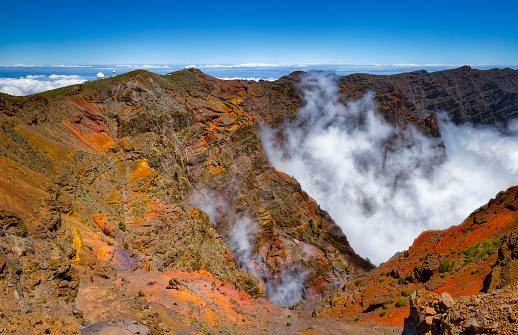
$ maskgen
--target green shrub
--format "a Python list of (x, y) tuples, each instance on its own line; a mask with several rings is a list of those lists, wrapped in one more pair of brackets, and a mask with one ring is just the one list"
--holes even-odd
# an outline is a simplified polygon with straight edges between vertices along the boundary
[(353, 320), (356, 322), (357, 322), (361, 319), (358, 317), (357, 317)]
[(287, 324), (286, 322), (286, 326), (288, 326), (288, 327), (292, 325), (289, 321)]
[(383, 283), (385, 280), (385, 278), (380, 278), (379, 281), (381, 283)]
[(316, 227), (314, 222), (313, 219), (310, 219), (309, 221), (309, 225), (312, 230), (315, 230)]
[(382, 307), (383, 310), (385, 310), (389, 309), (389, 306), (386, 302)]
[(497, 238), (496, 240), (490, 241), (486, 241), (483, 243), (483, 247), (482, 250), (479, 251), (479, 255), (482, 257), (485, 255), (489, 256), (490, 255), (494, 253), (498, 247), (499, 243)]
[(361, 284), (362, 280), (360, 279), (358, 279), (355, 281), (355, 285), (358, 286)]
[(386, 310), (382, 310), (379, 315), (381, 317), (386, 315), (387, 313), (387, 311)]
[(405, 297), (403, 297), (399, 299), (396, 303), (396, 307), (398, 307), (398, 308), (406, 306), (407, 302), (407, 298)]
[(479, 248), (480, 242), (477, 243), (464, 250), (463, 252), (466, 258), (470, 259), (471, 261), (471, 258), (477, 256), (479, 252)]
[(404, 288), (403, 290), (402, 288), (401, 294), (402, 296), (407, 297), (411, 295), (412, 291), (410, 288)]
[(443, 273), (450, 272), (454, 265), (454, 263), (449, 260), (444, 260), (440, 265), (438, 271), (439, 273)]

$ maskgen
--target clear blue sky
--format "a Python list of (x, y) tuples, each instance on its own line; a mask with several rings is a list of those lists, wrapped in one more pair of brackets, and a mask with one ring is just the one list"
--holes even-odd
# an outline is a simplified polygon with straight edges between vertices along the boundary
[(163, 1), (42, 1), (3, 0), (0, 24), (0, 64), (213, 64), (267, 63), (388, 64), (475, 64), (518, 65), (518, 0), (468, 1), (358, 1), (329, 1), (325, 0), (301, 1)]

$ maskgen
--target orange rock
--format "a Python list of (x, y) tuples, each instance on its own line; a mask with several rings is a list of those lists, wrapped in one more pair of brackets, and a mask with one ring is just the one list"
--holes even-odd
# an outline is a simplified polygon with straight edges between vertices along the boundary
[(102, 230), (104, 229), (104, 226), (107, 221), (107, 217), (106, 217), (101, 214), (93, 214), (92, 217), (92, 219), (98, 227)]
[(106, 245), (103, 245), (99, 250), (97, 256), (98, 258), (102, 260), (107, 261), (109, 260), (113, 252), (113, 248)]

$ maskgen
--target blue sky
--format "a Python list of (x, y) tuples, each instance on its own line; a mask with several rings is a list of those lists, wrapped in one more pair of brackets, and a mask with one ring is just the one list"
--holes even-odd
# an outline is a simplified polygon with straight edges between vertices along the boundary
[(30, 1), (4, 0), (2, 5), (4, 13), (0, 22), (0, 64), (209, 64), (273, 63), (372, 64), (475, 64), (514, 65), (518, 64), (518, 29), (516, 23), (518, 1), (493, 1), (489, 2), (467, 1), (326, 1), (191, 1), (187, 2), (135, 1)]

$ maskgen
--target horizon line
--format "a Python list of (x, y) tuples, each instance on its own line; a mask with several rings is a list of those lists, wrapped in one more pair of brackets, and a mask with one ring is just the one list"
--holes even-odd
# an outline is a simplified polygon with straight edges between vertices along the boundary
[(447, 67), (478, 66), (517, 67), (518, 65), (506, 64), (439, 64), (427, 63), (423, 64), (409, 63), (389, 63), (383, 64), (379, 63), (367, 64), (341, 63), (238, 63), (230, 63), (226, 64), (208, 63), (191, 64), (185, 63), (172, 64), (154, 63), (135, 63), (133, 64), (72, 64), (68, 65), (62, 64), (0, 64), (1, 68), (19, 68), (42, 67), (83, 68), (103, 66), (120, 67), (133, 67), (156, 68), (182, 67), (187, 68), (235, 68), (245, 68), (249, 67), (258, 68), (298, 67), (315, 66), (328, 66), (375, 67), (394, 66), (403, 67), (428, 67), (449, 66)]

